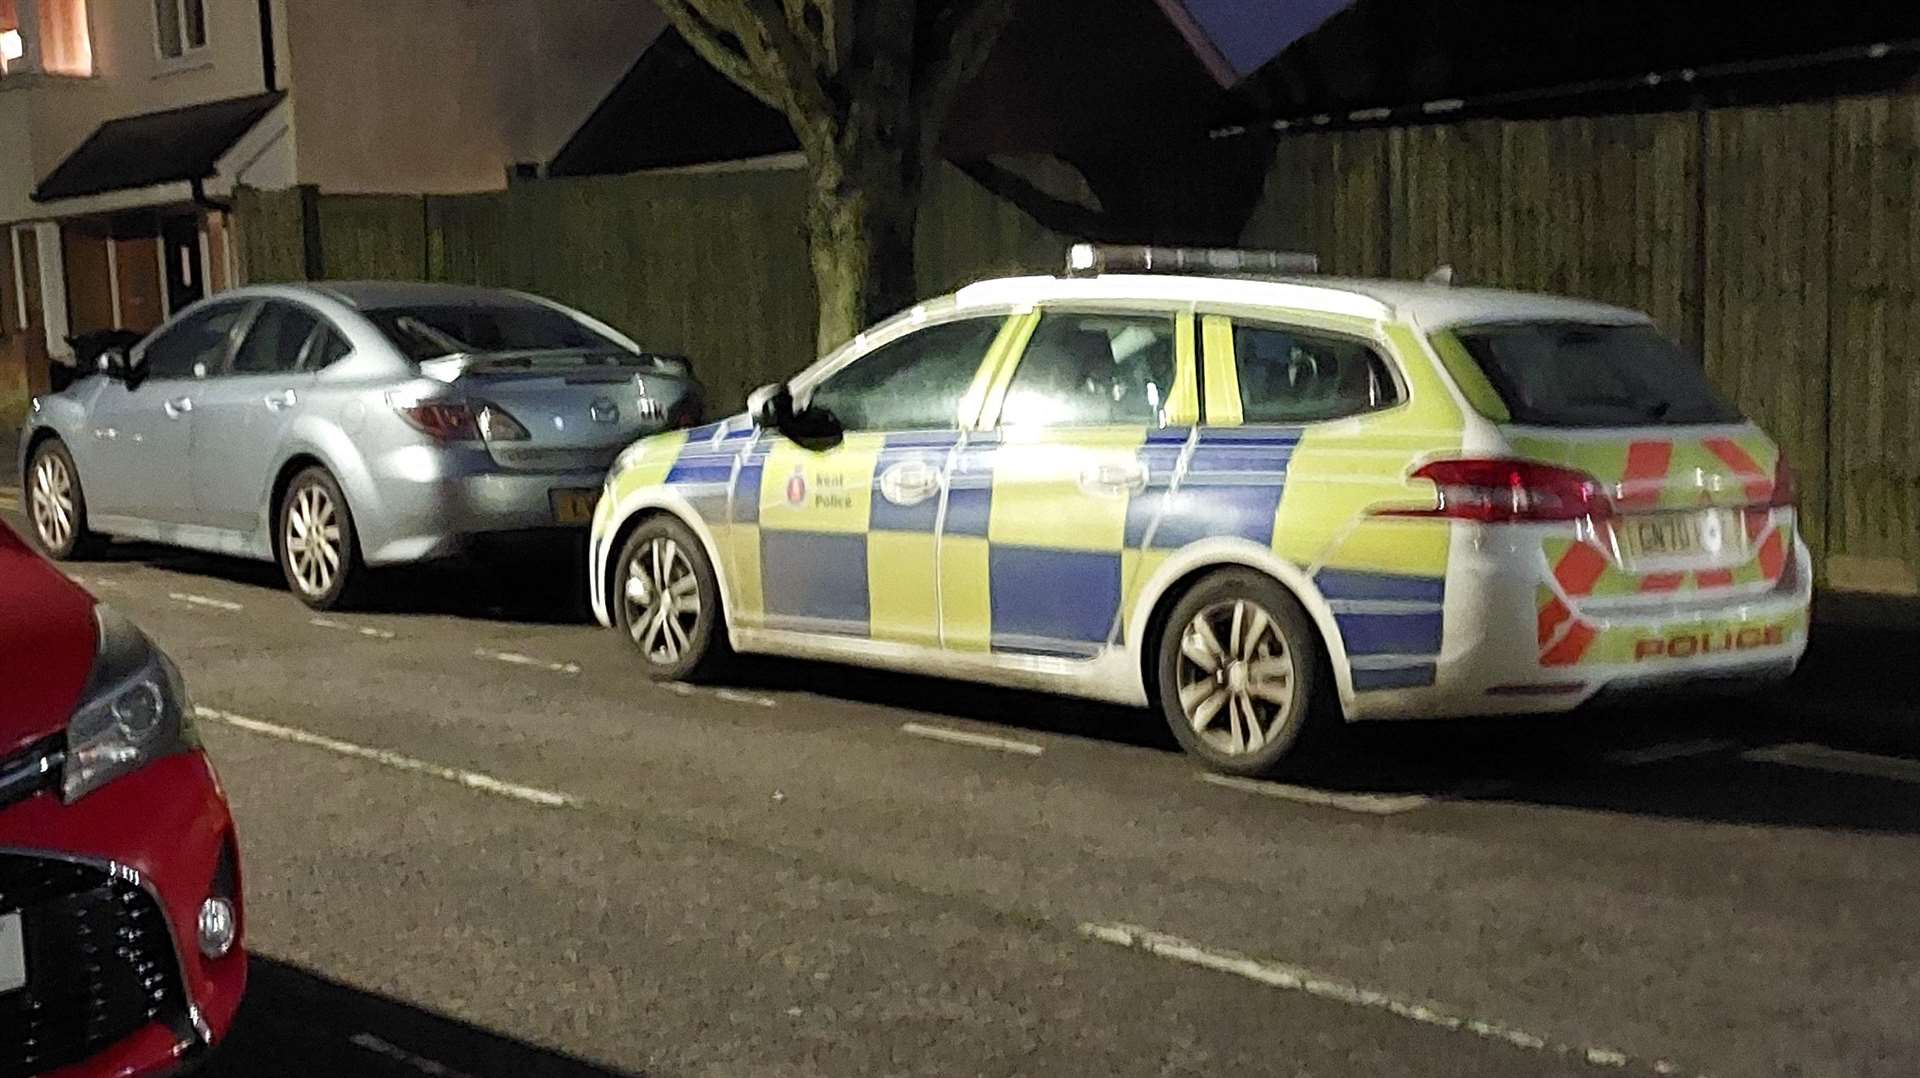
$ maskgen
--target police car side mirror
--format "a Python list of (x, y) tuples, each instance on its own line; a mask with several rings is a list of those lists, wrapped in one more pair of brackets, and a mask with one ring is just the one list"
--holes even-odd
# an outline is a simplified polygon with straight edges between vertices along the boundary
[(763, 428), (782, 429), (793, 414), (793, 402), (790, 388), (783, 382), (763, 386), (753, 391), (747, 399), (747, 410), (754, 423)]

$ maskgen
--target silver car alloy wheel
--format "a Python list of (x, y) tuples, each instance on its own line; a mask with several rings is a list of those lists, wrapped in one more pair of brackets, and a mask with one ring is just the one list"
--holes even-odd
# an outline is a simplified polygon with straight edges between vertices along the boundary
[(66, 462), (57, 452), (42, 453), (33, 470), (30, 508), (35, 527), (44, 545), (51, 550), (62, 550), (74, 535), (75, 509), (72, 475)]
[(686, 554), (673, 538), (655, 537), (635, 553), (628, 565), (623, 599), (630, 635), (650, 661), (666, 665), (677, 663), (691, 647), (702, 606), (699, 578)]
[(1279, 736), (1292, 716), (1296, 671), (1293, 655), (1270, 612), (1254, 601), (1234, 600), (1212, 604), (1199, 611), (1182, 632), (1179, 666), (1179, 701), (1194, 732), (1216, 750), (1231, 757), (1256, 752)]
[(342, 554), (342, 534), (338, 511), (328, 491), (317, 485), (306, 485), (297, 491), (287, 514), (286, 533), (283, 538), (288, 562), (297, 584), (306, 595), (318, 597), (325, 594), (332, 586), (341, 568)]

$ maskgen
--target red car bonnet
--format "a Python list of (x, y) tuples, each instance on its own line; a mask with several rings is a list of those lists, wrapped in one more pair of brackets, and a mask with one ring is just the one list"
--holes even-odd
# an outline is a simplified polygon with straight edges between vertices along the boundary
[(4, 524), (0, 522), (0, 758), (9, 756), (29, 743), (61, 731), (76, 708), (95, 657), (98, 640), (93, 598), (28, 546)]

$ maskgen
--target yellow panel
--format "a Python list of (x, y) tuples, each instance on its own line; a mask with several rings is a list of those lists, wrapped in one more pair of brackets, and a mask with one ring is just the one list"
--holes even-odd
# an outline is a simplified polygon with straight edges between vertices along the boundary
[(1179, 427), (1195, 425), (1199, 420), (1198, 380), (1195, 317), (1190, 311), (1179, 314), (1176, 332), (1176, 367), (1175, 376), (1164, 411), (1164, 419), (1167, 426)]
[(999, 385), (1003, 396), (1007, 379), (1011, 374), (1010, 358), (1018, 355), (1031, 335), (1038, 320), (1036, 311), (1008, 318), (987, 353), (968, 391), (960, 402), (958, 413), (963, 429), (976, 429), (981, 411), (995, 385)]
[(988, 531), (992, 542), (1058, 549), (1117, 552), (1123, 548), (1130, 492), (1122, 488), (1093, 492), (1081, 486), (1083, 476), (1106, 470), (1138, 469), (1138, 453), (1146, 438), (1145, 427), (1101, 427), (1097, 428), (1008, 428), (993, 460), (993, 495)]
[(873, 639), (930, 645), (938, 644), (939, 632), (935, 547), (936, 540), (933, 534), (877, 532), (868, 534), (867, 549), (871, 635)]
[(1231, 321), (1224, 316), (1208, 315), (1202, 319), (1202, 341), (1204, 350), (1206, 414), (1208, 425), (1228, 426), (1241, 424), (1243, 417)]
[(1484, 372), (1453, 331), (1441, 331), (1430, 336), (1431, 344), (1466, 399), (1483, 417), (1498, 423), (1510, 422), (1512, 417), (1509, 409)]
[(990, 650), (992, 621), (989, 575), (989, 541), (980, 537), (947, 536), (942, 539), (939, 563), (941, 614), (945, 646), (952, 650), (982, 652)]
[(688, 440), (688, 432), (683, 430), (649, 438), (642, 442), (640, 451), (628, 459), (615, 481), (615, 497), (622, 497), (639, 489), (663, 484)]
[(982, 370), (991, 371), (978, 423), (982, 428), (990, 427), (996, 423), (1019, 361), (1040, 320), (1039, 311), (1033, 311), (1012, 320), (996, 342), (993, 352), (998, 362), (991, 362)]
[(1142, 590), (1165, 563), (1173, 552), (1168, 550), (1145, 550), (1129, 549), (1123, 552), (1123, 579), (1125, 583), (1125, 596), (1122, 607), (1122, 623), (1123, 639), (1132, 632), (1131, 620)]
[(759, 531), (755, 525), (734, 524), (730, 528), (730, 613), (738, 621), (749, 626), (763, 623), (765, 612)]
[[(877, 433), (849, 433), (840, 445), (819, 453), (783, 440), (774, 445), (766, 460), (759, 495), (759, 527), (768, 530), (863, 534), (868, 528), (874, 469), (884, 437)], [(792, 483), (797, 475), (802, 482)]]

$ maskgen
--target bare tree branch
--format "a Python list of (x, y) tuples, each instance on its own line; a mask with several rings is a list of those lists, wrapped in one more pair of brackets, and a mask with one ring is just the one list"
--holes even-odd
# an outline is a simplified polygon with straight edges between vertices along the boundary
[(914, 112), (920, 117), (923, 161), (933, 159), (948, 116), (961, 91), (978, 75), (986, 63), (1002, 30), (1012, 19), (1015, 0), (947, 0), (934, 14), (914, 79)]
[(1114, 226), (1105, 213), (1049, 194), (1019, 174), (987, 160), (958, 163), (961, 169), (984, 188), (1018, 207), (1046, 228), (1078, 239), (1099, 242), (1119, 242), (1129, 238), (1113, 231)]
[(783, 98), (774, 85), (759, 72), (738, 45), (739, 37), (733, 26), (705, 10), (698, 0), (654, 0), (674, 27), (688, 43), (710, 66), (763, 103), (778, 110), (784, 110)]

